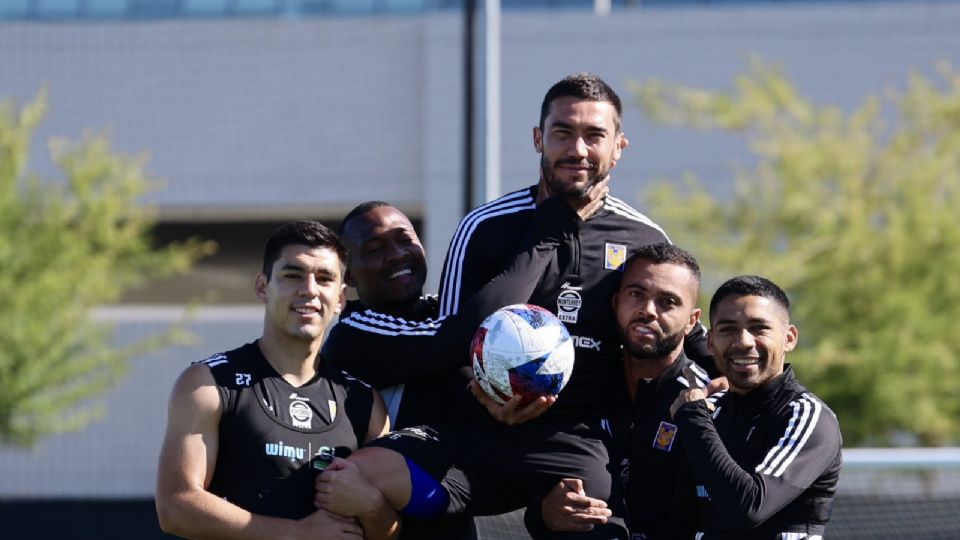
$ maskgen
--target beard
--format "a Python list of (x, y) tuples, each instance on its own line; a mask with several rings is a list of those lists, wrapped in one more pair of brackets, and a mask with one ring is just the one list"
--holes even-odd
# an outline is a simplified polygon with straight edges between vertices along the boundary
[(564, 159), (558, 160), (551, 165), (547, 162), (547, 158), (541, 154), (540, 167), (542, 176), (549, 188), (557, 195), (569, 200), (576, 200), (585, 198), (590, 192), (592, 188), (602, 181), (609, 175), (610, 167), (600, 165), (591, 161), (592, 172), (582, 186), (564, 182), (556, 177), (555, 173), (556, 169), (565, 164), (579, 164), (583, 161), (572, 159)]
[(621, 340), (624, 347), (631, 356), (635, 358), (661, 358), (673, 352), (680, 344), (684, 337), (684, 333), (679, 333), (661, 336), (658, 336), (653, 343), (638, 343), (632, 342), (621, 330)]

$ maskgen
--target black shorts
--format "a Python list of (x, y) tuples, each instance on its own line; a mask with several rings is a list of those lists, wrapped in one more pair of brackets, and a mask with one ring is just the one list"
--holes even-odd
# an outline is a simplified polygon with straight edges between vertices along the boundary
[(598, 420), (568, 425), (485, 425), (483, 430), (469, 429), (463, 426), (447, 426), (437, 429), (425, 426), (402, 429), (371, 442), (368, 446), (384, 447), (400, 453), (418, 465), (440, 482), (450, 495), (447, 514), (488, 515), (498, 514), (524, 507), (533, 500), (538, 502), (562, 477), (583, 479), (586, 495), (608, 501), (611, 491), (611, 476), (606, 445), (610, 436)]

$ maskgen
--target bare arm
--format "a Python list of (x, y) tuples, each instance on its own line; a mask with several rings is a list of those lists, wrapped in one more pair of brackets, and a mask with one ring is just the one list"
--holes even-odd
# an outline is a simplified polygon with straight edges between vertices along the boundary
[(163, 531), (190, 538), (205, 539), (252, 539), (361, 538), (360, 527), (354, 522), (319, 511), (299, 521), (255, 515), (207, 491), (215, 467), (218, 448), (218, 426), (222, 411), (222, 405), (211, 374), (205, 365), (194, 365), (184, 371), (175, 384), (169, 403), (167, 428), (160, 455), (156, 493), (157, 513)]
[(334, 514), (357, 519), (363, 529), (365, 540), (388, 540), (396, 538), (400, 530), (400, 522), (399, 515), (389, 504), (379, 489), (369, 482), (356, 464), (345, 459), (335, 458), (333, 462), (317, 477), (315, 503), (322, 509)]
[[(379, 489), (368, 482), (356, 465), (349, 461), (337, 458), (317, 477), (315, 503), (322, 509), (336, 515), (357, 519), (364, 532), (364, 539), (369, 540), (388, 540), (396, 537), (400, 530), (400, 520), (396, 511), (389, 505)], [(383, 400), (379, 392), (373, 390), (373, 402), (367, 435), (364, 444), (390, 432), (390, 423)]]

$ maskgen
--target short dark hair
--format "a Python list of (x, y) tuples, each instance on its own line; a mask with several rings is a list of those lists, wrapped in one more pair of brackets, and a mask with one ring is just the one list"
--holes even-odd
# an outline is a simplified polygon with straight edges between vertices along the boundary
[(542, 103), (539, 124), (540, 130), (544, 129), (545, 120), (549, 113), (550, 106), (554, 100), (564, 97), (573, 97), (589, 101), (607, 102), (613, 105), (617, 113), (614, 119), (616, 131), (620, 130), (622, 111), (621, 100), (614, 90), (598, 76), (585, 72), (580, 72), (566, 77), (552, 86), (547, 92)]
[(355, 218), (375, 208), (384, 207), (392, 207), (394, 206), (386, 202), (373, 200), (361, 203), (348, 212), (339, 224), (336, 230), (337, 234), (341, 236), (343, 235), (348, 223)]
[(338, 257), (342, 268), (346, 261), (346, 249), (338, 236), (328, 227), (317, 221), (311, 220), (299, 220), (282, 225), (273, 232), (267, 242), (264, 251), (262, 272), (270, 280), (273, 264), (279, 259), (282, 249), (289, 245), (304, 245), (314, 248), (327, 248), (333, 251)]
[(790, 302), (785, 292), (773, 282), (765, 278), (754, 275), (742, 275), (730, 279), (723, 283), (713, 295), (709, 306), (711, 320), (718, 304), (728, 296), (757, 296), (769, 299), (780, 305), (785, 311), (789, 319), (790, 311)]
[(624, 266), (625, 271), (633, 264), (640, 260), (649, 262), (655, 264), (670, 264), (685, 267), (690, 271), (696, 282), (699, 290), (699, 285), (701, 278), (701, 271), (698, 262), (691, 253), (668, 242), (660, 242), (639, 247), (627, 261)]

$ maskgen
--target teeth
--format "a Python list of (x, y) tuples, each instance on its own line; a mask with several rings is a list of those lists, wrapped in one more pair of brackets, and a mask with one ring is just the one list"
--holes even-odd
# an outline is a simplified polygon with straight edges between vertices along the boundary
[(744, 359), (731, 359), (732, 362), (737, 365), (752, 365), (758, 363), (758, 359), (752, 358), (748, 358)]
[(316, 313), (318, 311), (314, 308), (308, 307), (297, 307), (299, 308), (295, 308), (295, 311), (299, 313), (306, 314)]
[(412, 274), (412, 270), (408, 269), (403, 269), (395, 272), (389, 275), (388, 278), (391, 279), (401, 276), (407, 275), (411, 275)]

